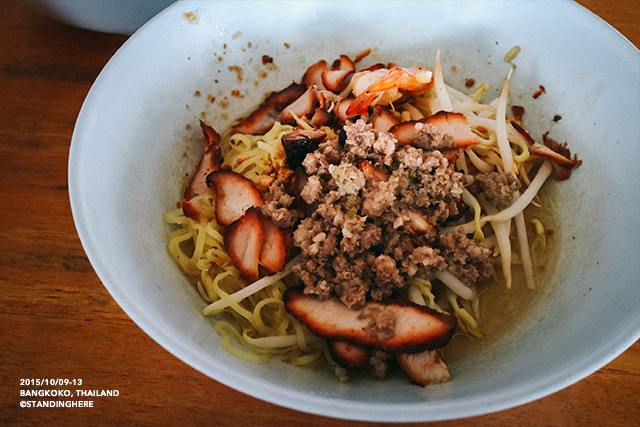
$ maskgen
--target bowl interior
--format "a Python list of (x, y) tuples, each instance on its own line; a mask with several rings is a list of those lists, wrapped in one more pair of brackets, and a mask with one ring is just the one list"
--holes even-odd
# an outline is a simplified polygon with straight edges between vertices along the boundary
[[(70, 196), (79, 235), (93, 266), (110, 293), (136, 323), (165, 348), (190, 365), (217, 380), (256, 397), (299, 410), (354, 419), (386, 421), (423, 421), (471, 416), (521, 404), (543, 396), (579, 380), (610, 361), (638, 338), (640, 328), (639, 245), (639, 150), (638, 51), (611, 28), (582, 8), (570, 2), (478, 2), (341, 3), (340, 9), (324, 3), (177, 2), (134, 35), (111, 60), (90, 91), (77, 122), (70, 154)], [(450, 365), (453, 382), (422, 389), (397, 376), (380, 383), (364, 378), (342, 385), (331, 373), (298, 369), (275, 360), (257, 367), (237, 359), (218, 347), (219, 339), (209, 320), (200, 314), (205, 304), (166, 253), (166, 239), (171, 228), (162, 223), (162, 214), (175, 207), (186, 172), (191, 174), (201, 154), (198, 120), (203, 119), (220, 131), (257, 106), (265, 94), (299, 80), (306, 67), (320, 59), (331, 61), (343, 53), (353, 57), (365, 48), (373, 49), (362, 65), (381, 62), (432, 67), (439, 48), (447, 83), (463, 89), (465, 76), (490, 84), (492, 100), (509, 69), (502, 56), (515, 44), (522, 48), (512, 82), (511, 101), (526, 107), (525, 126), (538, 141), (546, 130), (577, 153), (584, 163), (567, 182), (558, 183), (550, 190), (553, 210), (559, 220), (557, 266), (524, 319), (507, 334)], [(535, 100), (530, 96), (543, 84), (547, 93)], [(540, 32), (539, 19), (545, 19), (548, 31)], [(551, 120), (557, 113), (563, 117), (558, 123)]]

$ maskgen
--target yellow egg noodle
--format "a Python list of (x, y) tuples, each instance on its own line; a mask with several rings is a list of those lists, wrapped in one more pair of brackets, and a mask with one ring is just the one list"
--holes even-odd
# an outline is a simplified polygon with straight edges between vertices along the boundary
[[(214, 328), (222, 338), (221, 346), (230, 353), (251, 363), (263, 363), (273, 356), (279, 356), (294, 365), (313, 366), (322, 361), (324, 348), (321, 342), (305, 334), (301, 324), (286, 312), (282, 298), (286, 287), (282, 280), (276, 281), (264, 289), (238, 302), (228, 296), (247, 286), (231, 262), (224, 248), (224, 239), (215, 216), (215, 200), (207, 194), (202, 199), (205, 209), (199, 222), (184, 215), (181, 207), (165, 214), (163, 219), (166, 223), (180, 226), (168, 236), (168, 252), (188, 277), (193, 279), (202, 298), (209, 303), (225, 299), (227, 307), (212, 314), (223, 312), (226, 317), (216, 316)], [(272, 171), (284, 163), (284, 152), (280, 140), (281, 136), (291, 131), (293, 127), (277, 123), (266, 135), (258, 136), (235, 134), (220, 144), (226, 151), (224, 158), (234, 171), (242, 174), (258, 184), (270, 181)]]

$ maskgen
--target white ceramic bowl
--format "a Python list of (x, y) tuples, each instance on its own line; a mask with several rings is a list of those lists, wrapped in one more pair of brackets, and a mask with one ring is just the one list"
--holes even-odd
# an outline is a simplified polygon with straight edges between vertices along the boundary
[(37, 11), (55, 20), (81, 28), (95, 31), (131, 35), (146, 22), (175, 1), (173, 0), (20, 0), (25, 4)]
[[(638, 339), (640, 332), (640, 251), (639, 146), (639, 51), (603, 21), (576, 4), (566, 1), (470, 2), (427, 2), (384, 3), (244, 2), (177, 2), (142, 28), (113, 57), (94, 84), (79, 115), (70, 151), (69, 178), (71, 203), (79, 235), (94, 268), (112, 296), (142, 329), (181, 360), (216, 380), (255, 397), (298, 410), (350, 419), (388, 421), (423, 421), (473, 416), (526, 403), (572, 384), (605, 365)], [(284, 87), (320, 58), (331, 60), (344, 53), (352, 56), (367, 47), (375, 50), (370, 60), (393, 61), (402, 65), (432, 64), (439, 48), (449, 82), (459, 87), (468, 75), (497, 89), (508, 68), (502, 57), (513, 44), (522, 46), (512, 84), (512, 97), (527, 109), (525, 125), (538, 137), (549, 128), (556, 140), (567, 141), (584, 162), (568, 181), (556, 186), (556, 212), (560, 219), (558, 268), (525, 320), (485, 349), (451, 363), (452, 382), (425, 388), (409, 385), (405, 378), (395, 377), (383, 382), (364, 379), (344, 384), (337, 382), (332, 373), (301, 370), (275, 360), (259, 366), (242, 362), (220, 349), (209, 319), (200, 315), (204, 304), (164, 250), (169, 229), (161, 220), (162, 214), (175, 206), (184, 174), (193, 170), (200, 154), (197, 122), (202, 115), (218, 130), (257, 106), (266, 92)], [(266, 70), (261, 55), (271, 55), (278, 70)], [(531, 96), (541, 83), (547, 92), (535, 101)], [(240, 82), (230, 66), (240, 66), (244, 72)], [(563, 117), (559, 123), (551, 123), (555, 113)], [(230, 96), (235, 88), (243, 97)]]

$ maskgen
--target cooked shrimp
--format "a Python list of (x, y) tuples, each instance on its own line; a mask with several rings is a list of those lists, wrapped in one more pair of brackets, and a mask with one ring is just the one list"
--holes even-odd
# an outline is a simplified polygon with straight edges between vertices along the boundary
[(380, 105), (388, 105), (402, 98), (404, 94), (415, 95), (428, 91), (433, 85), (433, 73), (429, 70), (418, 68), (409, 68), (395, 67), (391, 69), (377, 69), (360, 73), (354, 77), (353, 93), (356, 98), (347, 111), (347, 116), (352, 116), (365, 113), (369, 106)]

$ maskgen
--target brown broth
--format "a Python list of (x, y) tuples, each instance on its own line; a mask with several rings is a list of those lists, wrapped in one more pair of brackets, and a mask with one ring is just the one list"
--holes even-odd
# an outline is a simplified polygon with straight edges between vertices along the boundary
[[(496, 280), (479, 288), (480, 300), (480, 316), (478, 320), (481, 329), (486, 335), (482, 338), (477, 338), (461, 333), (457, 333), (446, 347), (440, 350), (442, 356), (447, 364), (468, 357), (488, 347), (497, 339), (508, 333), (518, 324), (531, 315), (532, 310), (539, 302), (549, 284), (550, 279), (555, 268), (555, 262), (558, 251), (559, 234), (560, 230), (553, 214), (552, 203), (548, 192), (543, 189), (539, 198), (547, 209), (530, 206), (525, 215), (528, 223), (531, 218), (539, 218), (545, 226), (545, 230), (552, 230), (552, 233), (546, 236), (546, 248), (544, 252), (540, 250), (535, 250), (534, 276), (536, 288), (532, 290), (526, 286), (522, 266), (513, 266), (512, 273), (512, 288), (507, 290), (499, 262), (496, 267)], [(512, 250), (518, 251), (518, 246), (512, 241)]]

